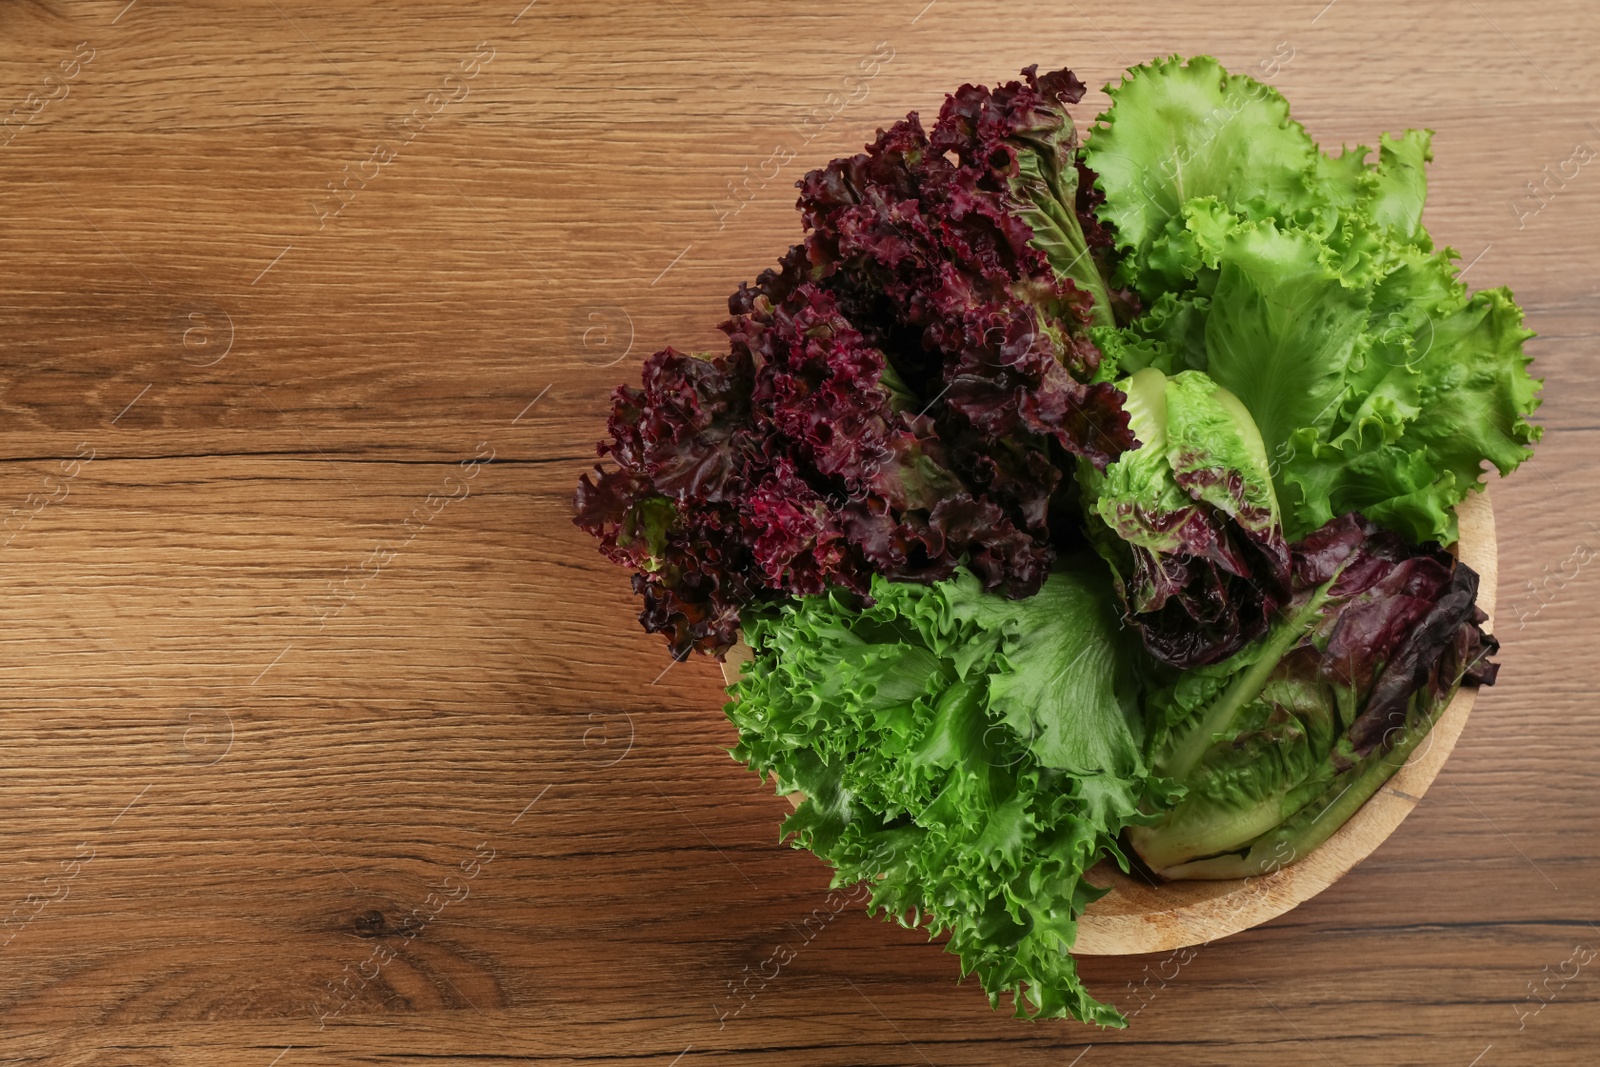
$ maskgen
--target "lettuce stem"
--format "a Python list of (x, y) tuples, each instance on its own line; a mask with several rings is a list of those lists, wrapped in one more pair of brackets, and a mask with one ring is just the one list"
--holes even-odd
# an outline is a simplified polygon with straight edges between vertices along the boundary
[(1205, 711), (1199, 723), (1163, 758), (1156, 761), (1156, 769), (1159, 774), (1182, 782), (1193, 772), (1218, 735), (1228, 732), (1239, 711), (1259, 694), (1280, 660), (1314, 624), (1337, 576), (1335, 576), (1316, 589), (1306, 603), (1286, 619), (1275, 626), (1263, 643), (1253, 663), (1233, 679), (1227, 688)]

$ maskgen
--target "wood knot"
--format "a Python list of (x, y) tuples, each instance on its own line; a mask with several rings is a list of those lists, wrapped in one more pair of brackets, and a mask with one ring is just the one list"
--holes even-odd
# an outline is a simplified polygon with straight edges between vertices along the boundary
[(386, 921), (382, 911), (375, 909), (370, 909), (356, 916), (353, 923), (354, 931), (358, 937), (369, 938), (378, 937), (384, 933), (386, 926)]

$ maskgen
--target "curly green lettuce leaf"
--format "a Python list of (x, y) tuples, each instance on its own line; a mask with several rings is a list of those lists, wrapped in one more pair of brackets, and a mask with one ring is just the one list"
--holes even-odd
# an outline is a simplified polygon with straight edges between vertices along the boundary
[(1361, 400), (1336, 434), (1303, 427), (1284, 446), (1281, 475), (1293, 505), (1293, 532), (1313, 529), (1338, 515), (1355, 509), (1415, 541), (1432, 540), (1450, 544), (1458, 537), (1454, 507), (1469, 491), (1481, 488), (1484, 460), (1506, 475), (1528, 457), (1542, 430), (1526, 418), (1539, 406), (1538, 381), (1530, 377), (1522, 344), (1534, 334), (1522, 325), (1522, 311), (1504, 288), (1460, 296), (1453, 310), (1401, 325), (1402, 346), (1381, 337), (1371, 346), (1362, 375), (1372, 384), (1349, 388)]
[(964, 974), (975, 973), (993, 1004), (1010, 992), (1018, 1015), (1067, 1016), (1116, 1027), (1126, 1023), (1114, 1008), (1096, 1001), (1083, 987), (1070, 954), (1079, 914), (1103, 892), (1083, 878), (1086, 871), (1106, 855), (1125, 865), (1116, 841), (1122, 828), (1144, 818), (1137, 804), (1147, 776), (1136, 696), (1143, 667), (1137, 642), (1120, 629), (1109, 583), (1097, 561), (1080, 559), (1058, 566), (1036, 596), (1018, 602), (987, 593), (968, 571), (931, 586), (874, 579), (870, 603), (843, 591), (802, 598), (748, 620), (746, 637), (754, 651), (725, 709), (741, 734), (733, 756), (774, 779), (778, 790), (806, 795), (781, 832), (835, 867), (835, 886), (866, 880), (872, 885), (871, 909), (935, 935), (944, 930)]
[(1242, 224), (1221, 241), (1217, 250), (1218, 275), (1206, 322), (1207, 374), (1241, 400), (1253, 416), (1269, 453), (1275, 455), (1297, 428), (1329, 426), (1366, 321), (1367, 294), (1346, 287), (1339, 273), (1323, 262), (1318, 241), (1306, 234), (1264, 222)]
[(1123, 330), (1097, 329), (1093, 336), (1121, 374), (1151, 367), (1163, 371), (1201, 370), (1244, 402), (1266, 443), (1287, 538), (1296, 539), (1355, 509), (1414, 542), (1456, 539), (1455, 504), (1481, 485), (1485, 460), (1505, 475), (1528, 457), (1541, 430), (1528, 419), (1538, 406), (1538, 381), (1528, 375), (1521, 311), (1503, 288), (1470, 295), (1456, 275), (1453, 250), (1436, 251), (1422, 221), (1431, 136), (1428, 130), (1381, 136), (1376, 160), (1362, 145), (1330, 157), (1319, 152), (1276, 93), (1200, 57), (1183, 64), (1170, 60), (1129, 71), (1085, 151), (1105, 195), (1099, 218), (1118, 233), (1122, 276), (1138, 287), (1149, 310)]
[(1290, 118), (1288, 102), (1274, 89), (1247, 77), (1229, 75), (1214, 58), (1202, 55), (1183, 62), (1176, 56), (1130, 69), (1119, 86), (1106, 89), (1114, 104), (1092, 133), (1085, 151), (1086, 162), (1097, 174), (1106, 199), (1099, 216), (1114, 227), (1123, 256), (1118, 282), (1133, 285), (1145, 297), (1157, 293), (1143, 264), (1155, 240), (1191, 199), (1213, 196), (1230, 205), (1261, 199), (1273, 203), (1295, 202), (1306, 195), (1307, 174), (1317, 157), (1316, 147), (1301, 125)]
[(1380, 135), (1378, 164), (1371, 172), (1373, 179), (1365, 204), (1367, 215), (1378, 225), (1386, 228), (1393, 237), (1415, 244), (1424, 250), (1431, 250), (1432, 242), (1421, 222), (1426, 193), (1425, 165), (1432, 160), (1431, 130), (1408, 130), (1397, 139), (1386, 133)]
[(1015, 601), (984, 592), (974, 581), (950, 582), (943, 591), (953, 617), (999, 636), (1000, 659), (988, 680), (989, 706), (1028, 744), (1031, 755), (1044, 766), (1086, 777), (1104, 774), (1130, 781), (1141, 772), (1134, 726), (1138, 719), (1133, 672), (1118, 660), (1125, 657), (1124, 644), (1118, 640), (1119, 618), (1101, 583), (1071, 571), (1057, 571), (1045, 584), (1050, 595)]

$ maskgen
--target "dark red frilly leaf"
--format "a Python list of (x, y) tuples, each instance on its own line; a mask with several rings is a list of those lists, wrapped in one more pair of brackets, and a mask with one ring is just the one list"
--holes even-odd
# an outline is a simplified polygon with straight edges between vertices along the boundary
[[(1064, 109), (1085, 91), (1071, 72), (1027, 69), (1020, 80), (990, 89), (966, 85), (948, 98), (930, 133), (915, 114), (881, 132), (865, 151), (810, 172), (798, 183), (804, 238), (751, 285), (742, 284), (728, 300), (728, 355), (711, 359), (664, 350), (647, 361), (640, 387), (617, 389), (602, 456), (615, 464), (579, 482), (576, 523), (596, 536), (606, 557), (633, 568), (647, 631), (666, 633), (674, 655), (725, 650), (736, 637), (740, 612), (752, 605), (838, 586), (865, 592), (874, 573), (902, 580), (937, 581), (964, 563), (990, 588), (1018, 598), (1038, 591), (1060, 545), (1079, 536), (1062, 501), (1078, 456), (1102, 468), (1134, 443), (1117, 390), (1092, 380), (1101, 356), (1087, 334), (1094, 298), (1051, 267), (1007, 189), (1026, 152), (1050, 152), (1050, 167), (1076, 160), (1076, 138)], [(1068, 207), (1098, 248), (1112, 246), (1082, 194)]]

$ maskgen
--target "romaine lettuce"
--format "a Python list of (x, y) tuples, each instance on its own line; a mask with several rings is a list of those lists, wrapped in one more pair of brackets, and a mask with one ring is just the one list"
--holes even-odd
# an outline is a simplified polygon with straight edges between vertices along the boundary
[(1162, 803), (1181, 787), (1183, 798), (1154, 824), (1130, 827), (1128, 840), (1148, 866), (1166, 878), (1231, 878), (1262, 874), (1306, 854), (1339, 827), (1403, 763), (1462, 684), (1492, 684), (1496, 667), (1487, 661), (1498, 645), (1479, 627), (1485, 616), (1475, 605), (1479, 576), (1438, 548), (1412, 549), (1396, 535), (1351, 516), (1340, 518), (1294, 546), (1294, 596), (1266, 636), (1217, 665), (1187, 673), (1151, 693), (1147, 703)]
[(1139, 448), (1124, 453), (1102, 473), (1081, 463), (1078, 478), (1091, 540), (1113, 569), (1128, 621), (1142, 632), (1146, 648), (1163, 662), (1181, 668), (1217, 662), (1265, 632), (1271, 615), (1288, 595), (1289, 560), (1261, 434), (1240, 401), (1200, 371), (1184, 371), (1169, 378), (1156, 368), (1144, 368), (1119, 384)]

